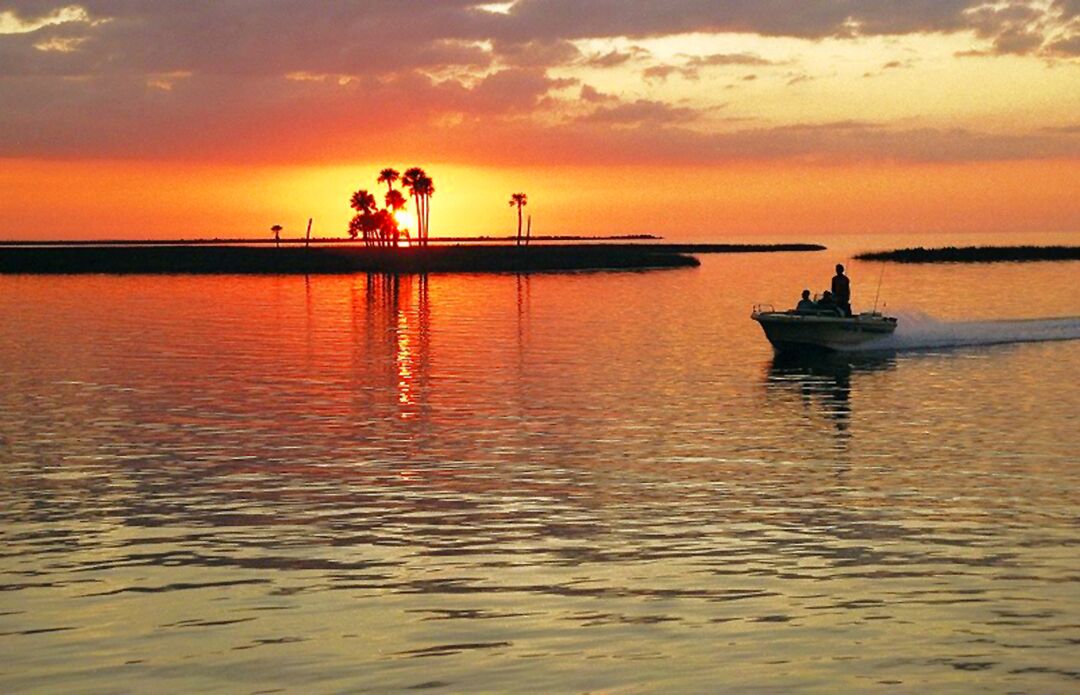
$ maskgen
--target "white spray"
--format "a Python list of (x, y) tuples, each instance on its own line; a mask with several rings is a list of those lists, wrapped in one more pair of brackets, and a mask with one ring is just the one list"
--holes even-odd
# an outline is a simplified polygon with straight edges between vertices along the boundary
[(859, 351), (894, 351), (1033, 342), (1068, 340), (1080, 339), (1080, 316), (1068, 317), (1009, 320), (959, 321), (939, 321), (921, 312), (897, 312), (898, 326), (895, 333), (888, 337), (859, 347)]

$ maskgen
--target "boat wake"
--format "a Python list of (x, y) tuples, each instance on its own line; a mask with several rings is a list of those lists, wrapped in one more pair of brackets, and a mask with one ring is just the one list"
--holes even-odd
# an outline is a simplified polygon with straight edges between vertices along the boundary
[(895, 351), (1066, 340), (1080, 339), (1080, 317), (1043, 318), (1018, 320), (954, 321), (940, 321), (919, 312), (900, 312), (898, 327), (893, 335), (856, 347), (856, 351)]

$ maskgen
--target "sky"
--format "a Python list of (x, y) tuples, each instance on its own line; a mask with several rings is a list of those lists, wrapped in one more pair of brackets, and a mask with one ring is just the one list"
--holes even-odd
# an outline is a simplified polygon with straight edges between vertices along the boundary
[(832, 233), (1080, 232), (1080, 0), (526, 0), (489, 4), (458, 0), (217, 0), (213, 2), (0, 0), (0, 239), (266, 237), (273, 223), (299, 235), (311, 216), (316, 236), (341, 236), (350, 217), (349, 196), (358, 188), (380, 191), (379, 169), (423, 166), (436, 182), (431, 211), (432, 236), (514, 233), (517, 213), (507, 205), (511, 192), (527, 192), (536, 234), (653, 234), (697, 240), (758, 233), (801, 240)]

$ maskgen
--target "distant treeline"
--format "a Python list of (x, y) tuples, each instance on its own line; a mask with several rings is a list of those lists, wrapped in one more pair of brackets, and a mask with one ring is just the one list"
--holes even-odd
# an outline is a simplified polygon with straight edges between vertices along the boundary
[(855, 257), (862, 260), (889, 261), (905, 263), (974, 263), (1020, 261), (1080, 260), (1080, 246), (1002, 246), (950, 247), (928, 249), (921, 247), (900, 249), (888, 251), (860, 253)]
[(400, 273), (449, 272), (510, 272), (677, 267), (692, 267), (700, 264), (692, 254), (819, 250), (825, 247), (807, 244), (744, 245), (587, 242), (520, 246), (504, 244), (462, 244), (419, 247), (359, 246), (355, 244), (312, 247), (271, 248), (266, 246), (215, 244), (183, 245), (76, 245), (0, 246), (0, 273), (258, 273), (262, 274), (379, 272)]
[[(236, 237), (232, 238), (214, 237), (216, 238), (172, 239), (113, 239), (91, 240), (0, 240), (0, 247), (7, 246), (170, 246), (193, 245), (276, 245), (341, 244), (352, 244), (354, 240), (348, 237), (329, 237), (265, 239)], [(595, 236), (575, 235), (544, 235), (531, 237), (535, 241), (595, 241), (618, 240), (659, 240), (663, 237), (648, 234)], [(430, 238), (431, 243), (449, 244), (467, 242), (514, 242), (515, 238), (511, 236), (460, 236)]]
[(513, 272), (687, 267), (699, 266), (699, 261), (691, 256), (653, 248), (646, 244), (574, 244), (521, 247), (510, 245), (453, 245), (420, 247), (354, 246), (323, 246), (318, 248), (214, 245), (170, 246), (127, 246), (9, 247), (0, 249), (0, 273), (62, 274), (85, 273), (129, 274), (296, 274), (373, 272), (392, 273), (466, 272)]

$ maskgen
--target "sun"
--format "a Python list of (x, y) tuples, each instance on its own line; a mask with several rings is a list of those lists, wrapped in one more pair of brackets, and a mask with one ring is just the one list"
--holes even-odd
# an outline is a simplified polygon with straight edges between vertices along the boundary
[(410, 233), (415, 231), (416, 218), (410, 211), (402, 209), (395, 212), (394, 216), (397, 221), (400, 228), (411, 231)]

